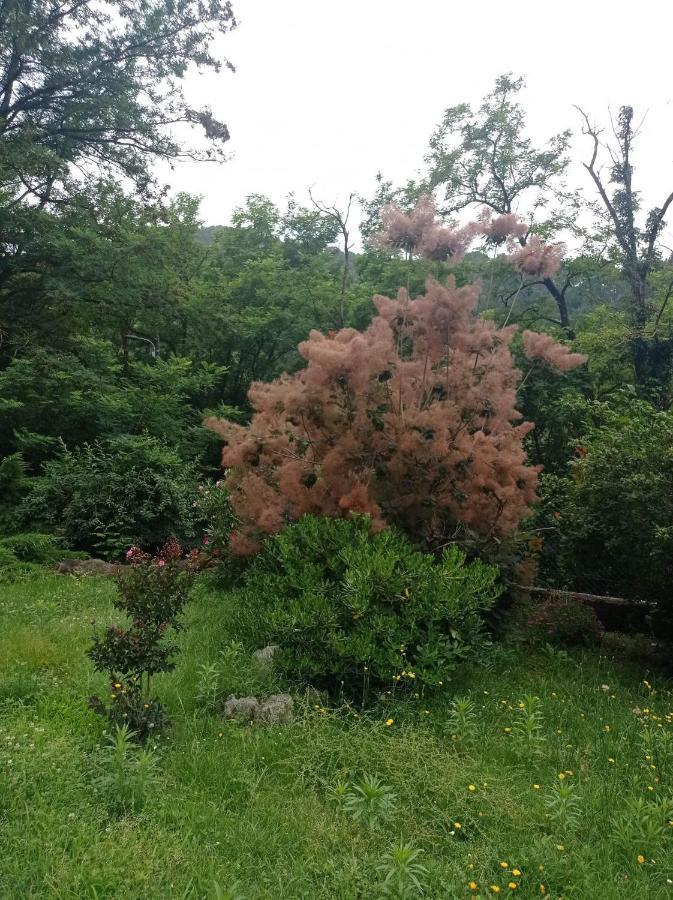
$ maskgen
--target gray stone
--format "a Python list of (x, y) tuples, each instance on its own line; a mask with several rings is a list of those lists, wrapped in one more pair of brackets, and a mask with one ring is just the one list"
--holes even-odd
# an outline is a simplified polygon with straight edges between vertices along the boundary
[(266, 725), (275, 724), (287, 724), (292, 721), (294, 705), (292, 697), (288, 694), (276, 694), (260, 701), (253, 696), (238, 698), (233, 694), (225, 701), (223, 713), (225, 719), (236, 719), (243, 722), (253, 722)]
[(263, 648), (256, 650), (253, 654), (253, 663), (261, 670), (271, 670), (273, 667), (273, 662), (275, 653), (278, 649), (278, 645), (270, 644)]
[(72, 559), (64, 560), (58, 564), (56, 568), (57, 572), (64, 574), (104, 576), (113, 576), (119, 573), (121, 566), (118, 564), (110, 563), (100, 559), (93, 558), (82, 560)]
[(292, 721), (294, 704), (291, 696), (286, 693), (272, 695), (261, 703), (256, 714), (256, 720), (264, 724), (288, 724)]
[(256, 717), (259, 708), (259, 704), (256, 698), (252, 696), (238, 699), (235, 695), (231, 695), (224, 704), (224, 719), (235, 718), (245, 722), (253, 721)]

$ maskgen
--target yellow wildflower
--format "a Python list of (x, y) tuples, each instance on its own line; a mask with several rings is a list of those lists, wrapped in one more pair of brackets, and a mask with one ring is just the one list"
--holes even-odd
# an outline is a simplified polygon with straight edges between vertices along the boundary
[(478, 886), (476, 882), (471, 880), (468, 884), (468, 888), (471, 890), (477, 890)]
[(540, 789), (540, 784), (535, 783), (535, 784), (532, 785), (533, 789), (538, 790)]
[(500, 867), (504, 869), (510, 868), (508, 862), (504, 861), (501, 861), (500, 863)]
[(514, 868), (513, 870), (512, 868), (512, 874), (516, 877), (522, 876), (521, 875), (522, 873), (521, 872), (518, 868)]
[(645, 858), (644, 855), (640, 854), (637, 856), (637, 860), (638, 864), (642, 864), (645, 862)]
[(475, 792), (476, 790), (476, 785), (472, 784), (469, 784), (468, 786), (468, 790), (471, 792)]
[(392, 718), (390, 718), (385, 721), (386, 726), (392, 726), (394, 723), (394, 719)]
[(500, 893), (501, 889), (498, 885), (492, 884), (490, 887), (491, 892), (494, 893)]
[(516, 882), (511, 881), (507, 884), (510, 889), (511, 890), (515, 890), (518, 886)]

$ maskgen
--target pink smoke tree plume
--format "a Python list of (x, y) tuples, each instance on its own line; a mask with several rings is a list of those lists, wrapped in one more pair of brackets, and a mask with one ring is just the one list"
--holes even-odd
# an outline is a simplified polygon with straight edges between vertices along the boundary
[[(539, 468), (527, 464), (523, 440), (533, 426), (516, 409), (517, 387), (521, 376), (509, 348), (517, 326), (502, 327), (475, 314), (480, 285), (457, 286), (452, 276), (445, 286), (429, 278), (425, 293), (413, 299), (402, 289), (396, 298), (374, 297), (377, 314), (364, 332), (348, 328), (326, 335), (314, 330), (298, 348), (307, 366), (293, 375), (285, 374), (270, 383), (253, 383), (249, 396), (254, 412), (248, 427), (212, 418), (207, 424), (226, 441), (222, 461), (231, 501), (240, 524), (230, 540), (234, 553), (255, 554), (264, 538), (309, 513), (342, 518), (354, 513), (369, 514), (374, 530), (394, 523), (429, 546), (437, 546), (464, 528), (486, 540), (512, 534), (535, 500)], [(537, 344), (528, 337), (526, 346), (564, 371), (580, 363), (579, 355), (552, 351), (553, 338)]]
[(582, 354), (572, 352), (568, 347), (557, 342), (550, 335), (543, 333), (538, 333), (526, 330), (522, 333), (522, 338), (525, 356), (532, 361), (538, 360), (543, 362), (556, 371), (562, 373), (568, 372), (587, 362), (588, 357)]
[(386, 205), (382, 211), (382, 231), (373, 238), (372, 243), (375, 247), (404, 251), (408, 258), (415, 255), (441, 262), (459, 262), (477, 238), (483, 238), (488, 245), (496, 246), (507, 245), (506, 260), (524, 277), (543, 279), (554, 275), (560, 268), (564, 249), (562, 244), (544, 245), (536, 235), (528, 236), (528, 227), (511, 213), (493, 216), (491, 210), (484, 210), (475, 221), (460, 227), (444, 225), (437, 220), (437, 212), (432, 196), (424, 195), (417, 202), (413, 210), (407, 214), (393, 204)]

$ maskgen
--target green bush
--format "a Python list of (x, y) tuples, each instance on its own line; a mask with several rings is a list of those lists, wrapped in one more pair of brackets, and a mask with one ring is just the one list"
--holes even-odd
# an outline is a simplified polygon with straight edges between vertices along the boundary
[(45, 534), (33, 532), (25, 532), (0, 538), (0, 549), (9, 550), (19, 561), (45, 565), (52, 565), (66, 558), (76, 558), (83, 555), (66, 550), (61, 539), (52, 534)]
[(392, 529), (371, 535), (369, 519), (361, 517), (345, 520), (308, 516), (267, 541), (244, 578), (235, 615), (241, 637), (252, 647), (270, 643), (279, 645), (275, 659), (285, 677), (361, 701), (372, 688), (418, 689), (419, 685), (441, 685), (461, 660), (480, 639), (482, 627), (481, 611), (490, 607), (500, 593), (497, 568), (477, 561), (467, 564), (463, 553), (455, 545), (445, 549), (439, 559), (414, 550), (405, 536)]
[(146, 435), (136, 436), (124, 435), (73, 450), (63, 449), (61, 456), (46, 463), (41, 476), (31, 480), (29, 491), (20, 509), (22, 520), (62, 535), (75, 548), (114, 558), (120, 556), (132, 543), (154, 550), (174, 534), (189, 542), (198, 532), (197, 513), (193, 505), (198, 477), (195, 467), (185, 463), (176, 452), (159, 439)]
[(12, 550), (0, 544), (0, 584), (6, 584), (14, 582), (32, 574), (40, 571), (39, 566), (32, 563), (19, 560)]
[(526, 639), (533, 642), (537, 641), (554, 645), (568, 646), (597, 643), (603, 634), (604, 628), (594, 609), (581, 601), (560, 593), (535, 604), (531, 604), (526, 624)]
[(596, 406), (594, 416), (598, 423), (577, 445), (568, 476), (545, 476), (542, 482), (542, 501), (534, 521), (546, 538), (540, 560), (542, 575), (551, 586), (658, 601), (673, 612), (670, 587), (673, 582), (673, 413), (657, 411), (646, 402), (631, 400), (620, 405), (617, 411)]

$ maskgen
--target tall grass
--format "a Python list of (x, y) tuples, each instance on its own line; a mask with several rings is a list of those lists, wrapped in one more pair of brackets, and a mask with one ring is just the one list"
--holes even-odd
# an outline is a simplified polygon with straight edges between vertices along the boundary
[[(143, 783), (142, 802), (114, 803), (114, 778), (105, 777), (114, 737), (104, 733), (105, 723), (86, 708), (86, 696), (105, 687), (84, 658), (93, 622), (113, 621), (111, 582), (46, 576), (4, 587), (0, 599), (0, 897), (5, 898), (278, 898), (372, 898), (397, 895), (443, 898), (504, 895), (576, 898), (665, 898), (673, 891), (673, 697), (669, 681), (592, 651), (553, 658), (514, 647), (496, 647), (488, 661), (474, 660), (444, 694), (396, 703), (391, 695), (365, 715), (352, 708), (329, 709), (314, 694), (296, 695), (296, 719), (292, 725), (263, 728), (223, 721), (218, 709), (228, 693), (268, 692), (282, 687), (252, 665), (227, 626), (230, 597), (203, 581), (192, 604), (177, 671), (156, 681), (174, 723), (171, 731), (152, 745), (151, 772)], [(355, 815), (343, 797), (372, 781), (389, 797), (378, 815)], [(137, 780), (139, 766), (131, 753), (127, 768)], [(127, 759), (110, 775), (124, 780)]]

